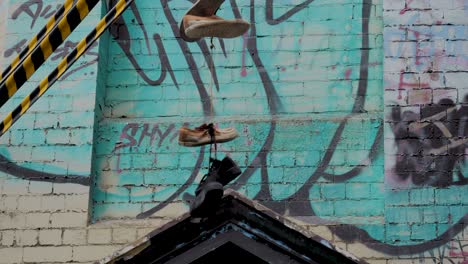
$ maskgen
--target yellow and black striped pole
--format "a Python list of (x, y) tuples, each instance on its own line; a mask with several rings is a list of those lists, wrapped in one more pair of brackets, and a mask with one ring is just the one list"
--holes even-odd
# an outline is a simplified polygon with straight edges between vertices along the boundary
[(76, 47), (67, 57), (63, 59), (55, 69), (50, 73), (48, 77), (44, 78), (36, 88), (26, 97), (23, 100), (14, 110), (7, 115), (0, 125), (0, 136), (2, 136), (37, 100), (52, 86), (55, 81), (63, 75), (68, 68), (89, 49), (92, 45), (102, 34), (125, 10), (135, 0), (119, 0), (115, 6), (108, 12), (104, 18), (100, 20), (98, 24), (88, 36), (80, 41)]
[(28, 43), (26, 47), (22, 50), (20, 54), (16, 56), (9, 66), (4, 70), (0, 76), (0, 83), (3, 83), (9, 74), (13, 70), (15, 70), (19, 63), (27, 56), (36, 48), (38, 42), (41, 42), (44, 37), (46, 37), (55, 26), (57, 21), (61, 19), (63, 14), (67, 14), (72, 7), (74, 0), (66, 0), (65, 2), (49, 20), (44, 27), (40, 30), (38, 34), (33, 37)]
[(48, 36), (43, 39), (30, 54), (25, 58), (21, 64), (17, 66), (15, 70), (11, 72), (4, 82), (0, 83), (0, 107), (4, 105), (16, 92), (21, 87), (55, 50), (71, 33), (89, 13), (99, 0), (79, 0), (67, 15), (61, 18), (56, 27), (54, 27)]

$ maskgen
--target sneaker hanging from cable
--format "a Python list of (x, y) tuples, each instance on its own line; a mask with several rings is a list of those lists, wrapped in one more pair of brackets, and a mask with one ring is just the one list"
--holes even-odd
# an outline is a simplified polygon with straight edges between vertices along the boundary
[(210, 124), (203, 124), (202, 126), (192, 129), (185, 127), (180, 128), (179, 133), (179, 145), (190, 147), (194, 147), (199, 146), (210, 144), (227, 142), (237, 138), (239, 134), (235, 128), (215, 128), (211, 122)]
[(188, 42), (193, 42), (205, 37), (234, 38), (243, 35), (250, 27), (250, 23), (242, 19), (237, 19), (227, 20), (215, 15), (224, 0), (198, 0), (187, 12), (184, 16), (180, 24), (180, 34), (181, 38)]

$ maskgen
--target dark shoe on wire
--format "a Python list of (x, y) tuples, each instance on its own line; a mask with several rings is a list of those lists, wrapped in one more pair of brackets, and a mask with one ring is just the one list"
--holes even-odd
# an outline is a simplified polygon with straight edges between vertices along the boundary
[(228, 184), (242, 173), (236, 162), (233, 160), (228, 156), (226, 156), (221, 162), (218, 174), (220, 176), (218, 180), (223, 186), (227, 185)]
[(208, 215), (215, 210), (217, 206), (220, 202), (223, 195), (223, 186), (218, 180), (219, 178), (218, 171), (222, 162), (218, 160), (213, 160), (210, 168), (208, 173), (205, 174), (195, 192), (196, 196), (193, 202), (190, 207), (190, 211), (192, 216), (199, 217), (203, 217)]

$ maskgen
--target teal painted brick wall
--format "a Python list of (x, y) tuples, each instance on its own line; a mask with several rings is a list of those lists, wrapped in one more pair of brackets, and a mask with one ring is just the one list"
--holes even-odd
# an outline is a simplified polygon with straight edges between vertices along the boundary
[[(275, 19), (295, 5), (287, 2), (267, 4), (240, 2), (233, 6), (228, 3), (218, 12), (223, 17), (232, 17), (232, 10), (239, 10), (242, 17), (252, 23), (252, 29), (245, 35), (236, 39), (214, 40), (215, 50), (209, 50), (209, 39), (189, 44), (178, 40), (177, 25), (189, 4), (171, 2), (164, 10), (160, 3), (136, 3), (136, 11), (127, 12), (108, 38), (106, 78), (104, 84), (103, 115), (95, 133), (95, 156), (94, 221), (106, 219), (160, 217), (159, 210), (182, 204), (186, 211), (188, 206), (184, 199), (191, 195), (207, 168), (207, 149), (185, 148), (177, 145), (177, 129), (184, 125), (197, 126), (210, 120), (210, 111), (212, 103), (213, 119), (220, 127), (234, 126), (241, 134), (235, 141), (220, 145), (220, 155), (229, 155), (238, 162), (244, 173), (231, 187), (283, 214), (295, 217), (310, 224), (318, 222), (333, 226), (338, 236), (376, 243), (387, 253), (438, 240), (441, 234), (452, 228), (448, 223), (459, 221), (467, 212), (460, 193), (464, 185), (441, 189), (425, 184), (421, 186), (397, 185), (384, 176), (389, 169), (387, 161), (395, 148), (389, 140), (400, 135), (385, 132), (384, 89), (388, 82), (383, 80), (384, 72), (382, 62), (390, 51), (384, 50), (384, 26), (382, 9), (390, 15), (395, 10), (378, 1), (344, 1), (313, 1), (287, 18), (276, 21), (267, 16), (270, 9)], [(215, 70), (210, 74), (211, 60)]]
[[(185, 148), (177, 144), (178, 129), (185, 125), (194, 127), (208, 121), (212, 104), (214, 120), (220, 127), (234, 126), (241, 134), (235, 141), (219, 145), (219, 157), (229, 155), (240, 164), (243, 174), (230, 187), (286, 216), (293, 217), (309, 227), (320, 226), (332, 233), (331, 239), (359, 255), (378, 263), (404, 260), (461, 263), (465, 260), (467, 199), (466, 178), (466, 56), (466, 1), (358, 0), (308, 1), (303, 4), (293, 1), (247, 1), (225, 2), (217, 14), (226, 18), (242, 17), (253, 24), (251, 30), (242, 37), (212, 41), (216, 48), (211, 51), (209, 39), (194, 43), (185, 43), (178, 38), (178, 22), (191, 5), (189, 1), (136, 1), (134, 5), (72, 69), (69, 75), (58, 82), (1, 139), (0, 208), (6, 208), (12, 196), (45, 193), (59, 200), (61, 191), (91, 184), (90, 213), (92, 222), (121, 219), (149, 218), (164, 221), (189, 210), (186, 202), (207, 170), (207, 148)], [(10, 15), (26, 2), (13, 0), (0, 2), (0, 64), (5, 67), (17, 52), (13, 47), (33, 35), (47, 21), (44, 15), (35, 19), (23, 11), (15, 19)], [(50, 59), (56, 63), (92, 27), (107, 8), (96, 7), (91, 16)], [(0, 111), (4, 116), (54, 67), (49, 62)], [(78, 182), (72, 186), (56, 182), (48, 186), (35, 180)], [(53, 10), (58, 1), (44, 0), (42, 8)], [(358, 247), (361, 242), (371, 250), (365, 251)], [(39, 179), (29, 179), (32, 171)]]

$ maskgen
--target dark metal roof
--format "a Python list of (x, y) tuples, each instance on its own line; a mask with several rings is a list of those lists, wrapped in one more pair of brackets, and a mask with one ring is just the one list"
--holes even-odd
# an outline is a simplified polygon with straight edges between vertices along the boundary
[(195, 218), (186, 213), (173, 221), (153, 231), (146, 236), (99, 262), (104, 263), (209, 263), (214, 259), (222, 256), (219, 263), (238, 263), (242, 261), (249, 263), (338, 263), (365, 263), (349, 253), (333, 246), (332, 243), (306, 230), (260, 204), (249, 199), (234, 191), (227, 189), (219, 207), (213, 209), (213, 213), (205, 218)]

